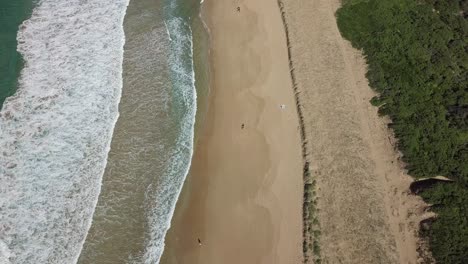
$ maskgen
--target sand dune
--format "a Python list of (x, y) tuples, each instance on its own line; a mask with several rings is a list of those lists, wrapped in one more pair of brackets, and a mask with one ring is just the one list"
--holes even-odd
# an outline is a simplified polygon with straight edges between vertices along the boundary
[(310, 1), (281, 1), (288, 31), (293, 72), (297, 87), (303, 115), (311, 175), (317, 182), (318, 206), (320, 210), (317, 216), (321, 227), (320, 243), (322, 263), (418, 263), (417, 251), (418, 243), (416, 232), (424, 206), (419, 198), (407, 194), (408, 188), (412, 180), (403, 170), (396, 150), (393, 137), (386, 125), (388, 121), (378, 116), (376, 108), (370, 105), (369, 100), (375, 95), (369, 87), (365, 77), (366, 67), (362, 55), (351, 47), (349, 43), (342, 38), (338, 30), (334, 14), (339, 6), (339, 0), (314, 0)]

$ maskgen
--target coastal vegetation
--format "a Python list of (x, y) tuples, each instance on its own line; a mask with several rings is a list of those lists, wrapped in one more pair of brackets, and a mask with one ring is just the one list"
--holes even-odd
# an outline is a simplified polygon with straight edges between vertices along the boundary
[(380, 94), (371, 100), (372, 104), (379, 107), (379, 113), (390, 117), (392, 121), (390, 125), (399, 141), (398, 146), (403, 154), (403, 160), (410, 175), (416, 178), (424, 178), (442, 175), (450, 178), (454, 182), (434, 184), (419, 193), (438, 216), (430, 222), (430, 228), (421, 230), (421, 234), (428, 239), (433, 256), (438, 263), (467, 263), (468, 259), (468, 92), (468, 24), (467, 20), (468, 0), (345, 0), (337, 13), (337, 22), (343, 36), (350, 41), (355, 48), (362, 49), (369, 65), (367, 76), (370, 86)]
[(304, 193), (303, 216), (304, 229), (303, 232), (304, 239), (303, 244), (304, 262), (308, 263), (309, 259), (311, 258), (315, 264), (321, 264), (320, 243), (320, 224), (318, 220), (317, 214), (319, 210), (317, 207), (317, 196), (315, 190), (316, 183), (311, 174), (309, 168), (309, 162), (305, 162), (304, 169)]
[(306, 137), (304, 118), (302, 104), (300, 99), (298, 85), (291, 56), (291, 47), (288, 24), (284, 9), (284, 5), (282, 0), (278, 0), (277, 3), (280, 10), (286, 36), (288, 52), (288, 58), (291, 77), (293, 85), (294, 97), (296, 105), (296, 110), (298, 115), (300, 127), (300, 133), (302, 145), (301, 147), (303, 160), (304, 164), (303, 171), (304, 192), (303, 201), (303, 244), (302, 242), (304, 263), (308, 263), (311, 261), (316, 264), (322, 263), (320, 247), (320, 237), (321, 233), (320, 228), (320, 224), (317, 215), (318, 211), (317, 204), (318, 198), (315, 190), (316, 182), (310, 171), (310, 163), (307, 156), (308, 150), (308, 145)]

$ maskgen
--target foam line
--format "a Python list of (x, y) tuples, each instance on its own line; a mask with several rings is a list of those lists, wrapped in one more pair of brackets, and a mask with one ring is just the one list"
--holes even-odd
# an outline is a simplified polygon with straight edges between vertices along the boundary
[(124, 39), (123, 20), (129, 0), (102, 1), (98, 0), (41, 0), (34, 10), (31, 18), (22, 24), (18, 33), (18, 49), (25, 59), (25, 67), (22, 71), (16, 95), (7, 99), (0, 114), (0, 179), (2, 183), (0, 193), (0, 259), (13, 263), (75, 263), (78, 257), (89, 228), (100, 190), (113, 130), (117, 119), (122, 86), (122, 68)]

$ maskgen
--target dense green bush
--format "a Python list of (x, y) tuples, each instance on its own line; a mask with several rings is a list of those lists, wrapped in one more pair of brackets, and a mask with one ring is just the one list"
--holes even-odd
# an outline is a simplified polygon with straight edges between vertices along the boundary
[(381, 114), (391, 116), (392, 122), (391, 127), (399, 140), (399, 147), (402, 152), (410, 174), (418, 178), (443, 175), (456, 180), (453, 184), (437, 185), (422, 194), (426, 201), (436, 204), (432, 209), (440, 215), (434, 222), (430, 231), (425, 233), (430, 237), (431, 248), (438, 263), (468, 263), (468, 121), (468, 23), (466, 19), (468, 6), (468, 1), (440, 0), (347, 0), (337, 12), (337, 22), (343, 36), (351, 41), (353, 46), (364, 51), (369, 67), (367, 75), (370, 85), (380, 94), (370, 102), (378, 107)]
[(424, 230), (423, 234), (427, 236), (431, 239), (431, 250), (439, 263), (457, 263), (464, 264), (468, 263), (468, 219), (467, 215), (468, 209), (468, 188), (455, 184), (439, 184), (427, 191), (422, 193), (423, 198), (428, 202), (433, 204), (433, 210), (437, 212), (439, 216), (432, 224), (430, 230)]

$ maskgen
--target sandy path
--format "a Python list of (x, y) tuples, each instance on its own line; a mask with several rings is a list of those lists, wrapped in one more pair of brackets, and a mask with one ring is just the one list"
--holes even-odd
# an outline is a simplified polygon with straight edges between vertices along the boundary
[(284, 9), (289, 35), (294, 72), (299, 91), (304, 117), (312, 175), (318, 182), (317, 190), (319, 211), (318, 215), (321, 226), (321, 252), (323, 263), (417, 263), (417, 242), (415, 231), (423, 205), (417, 197), (406, 195), (411, 178), (403, 172), (392, 143), (393, 137), (386, 127), (386, 121), (378, 117), (376, 108), (370, 105), (369, 101), (374, 95), (365, 78), (366, 67), (361, 55), (342, 38), (337, 27), (334, 14), (339, 6), (339, 0), (304, 0), (300, 1), (284, 1)]
[[(279, 10), (275, 0), (240, 1), (228, 0), (205, 0), (206, 18), (211, 34), (212, 93), (204, 130), (197, 143), (191, 171), (178, 204), (171, 228), (167, 237), (166, 251), (162, 263), (172, 264), (177, 263), (227, 264), (231, 263), (256, 264), (260, 263), (275, 264), (300, 263), (302, 258), (302, 195), (303, 191), (301, 150), (297, 116), (289, 71), (285, 36)], [(203, 242), (198, 246), (197, 238)], [(285, 110), (279, 107), (285, 103)]]

